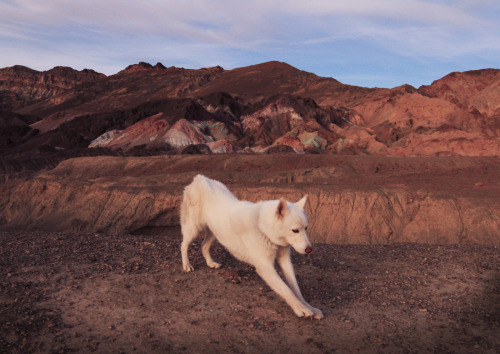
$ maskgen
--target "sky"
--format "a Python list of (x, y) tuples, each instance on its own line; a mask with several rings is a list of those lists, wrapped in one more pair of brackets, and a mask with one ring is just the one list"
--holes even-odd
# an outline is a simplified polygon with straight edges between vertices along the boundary
[(332, 77), (346, 84), (370, 87), (393, 87), (408, 83), (414, 86), (427, 85), (451, 72), (500, 67), (500, 1), (495, 0), (293, 0), (90, 0), (0, 0), (0, 68), (16, 65), (24, 65), (36, 70), (47, 70), (55, 66), (68, 66), (80, 70), (87, 68), (110, 75), (141, 61), (194, 69), (221, 65), (225, 70), (275, 60), (286, 62), (294, 67), (326, 77)]

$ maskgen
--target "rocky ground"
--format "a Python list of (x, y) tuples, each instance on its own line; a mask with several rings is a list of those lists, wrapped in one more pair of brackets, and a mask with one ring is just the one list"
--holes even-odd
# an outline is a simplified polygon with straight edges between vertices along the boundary
[(237, 261), (218, 245), (214, 247), (214, 258), (224, 264), (222, 268), (213, 271), (204, 265), (198, 242), (191, 248), (191, 260), (197, 271), (188, 274), (181, 271), (178, 228), (165, 228), (161, 234), (119, 235), (88, 233), (0, 232), (0, 351), (16, 353), (37, 352), (255, 352), (459, 352), (500, 353), (500, 251), (494, 247), (469, 245), (426, 245), (408, 244), (378, 245), (315, 245), (315, 251), (307, 257), (294, 254), (293, 259), (305, 298), (325, 313), (323, 321), (296, 318), (292, 311), (256, 274), (252, 268)]

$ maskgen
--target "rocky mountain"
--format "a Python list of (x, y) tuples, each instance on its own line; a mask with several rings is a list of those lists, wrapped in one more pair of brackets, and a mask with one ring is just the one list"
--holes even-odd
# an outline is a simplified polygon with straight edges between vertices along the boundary
[(498, 117), (500, 114), (500, 106), (498, 103), (500, 88), (500, 70), (488, 69), (480, 70), (469, 71), (461, 73), (457, 72), (452, 73), (434, 82), (429, 86), (424, 86), (420, 87), (419, 92), (433, 98), (439, 98), (450, 102), (465, 110), (472, 112), (477, 112), (488, 117)]
[(22, 66), (17, 65), (9, 68), (0, 69), (0, 110), (5, 111), (14, 110), (24, 106), (32, 104), (38, 101), (56, 96), (65, 92), (79, 84), (94, 82), (106, 76), (92, 70), (86, 69), (78, 71), (68, 67), (56, 67), (50, 70), (41, 72)]
[(0, 115), (2, 129), (0, 149), (6, 153), (28, 151), (44, 146), (55, 149), (100, 148), (119, 153), (178, 153), (267, 152), (288, 151), (318, 153), (421, 156), (444, 155), (479, 156), (498, 156), (500, 152), (500, 70), (490, 69), (450, 74), (428, 86), (417, 88), (407, 85), (390, 89), (358, 87), (344, 84), (334, 79), (320, 77), (280, 62), (270, 62), (227, 71), (219, 67), (194, 70), (143, 63), (132, 65), (114, 75), (108, 76), (89, 70), (78, 71), (59, 67), (42, 73), (19, 66), (0, 70), (0, 97), (3, 111)]

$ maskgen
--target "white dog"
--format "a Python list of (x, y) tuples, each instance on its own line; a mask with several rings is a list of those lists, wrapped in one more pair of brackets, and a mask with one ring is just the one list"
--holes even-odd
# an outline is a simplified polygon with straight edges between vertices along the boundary
[[(188, 272), (194, 270), (189, 261), (187, 248), (203, 229), (206, 233), (202, 246), (202, 253), (209, 267), (218, 268), (221, 264), (214, 262), (210, 254), (210, 247), (215, 238), (237, 258), (254, 266), (257, 272), (275, 292), (282, 297), (299, 317), (313, 317), (317, 319), (323, 318), (322, 312), (308, 304), (304, 299), (299, 289), (290, 256), (290, 245), (300, 254), (310, 253), (313, 249), (306, 233), (308, 222), (304, 207), (308, 196), (304, 196), (298, 203), (290, 203), (283, 199), (255, 203), (239, 200), (220, 182), (199, 175), (194, 178), (192, 183), (185, 188), (181, 210), (181, 226), (183, 237), (181, 249), (183, 269)], [(274, 266), (276, 258), (282, 270), (287, 283), (281, 279)]]

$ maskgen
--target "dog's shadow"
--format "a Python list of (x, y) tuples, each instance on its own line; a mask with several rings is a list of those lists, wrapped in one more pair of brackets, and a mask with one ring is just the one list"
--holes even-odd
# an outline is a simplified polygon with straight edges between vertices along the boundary
[[(257, 273), (254, 267), (250, 265), (238, 260), (217, 241), (215, 241), (211, 248), (211, 252), (213, 259), (217, 262), (221, 263), (221, 267), (217, 269), (212, 269), (207, 266), (201, 252), (201, 238), (198, 238), (191, 244), (189, 252), (191, 262), (196, 271), (200, 271), (219, 274), (222, 279), (237, 286), (242, 286), (249, 287), (244, 291), (251, 291), (252, 287), (256, 289), (261, 293), (265, 294), (267, 299), (278, 299), (279, 297)], [(292, 262), (301, 291), (305, 299), (313, 305), (320, 307), (324, 313), (328, 313), (327, 305), (334, 299), (338, 299), (336, 305), (350, 301), (352, 296), (345, 295), (348, 291), (351, 295), (354, 288), (350, 287), (346, 289), (339, 287), (334, 283), (330, 283), (328, 276), (324, 273), (323, 256), (311, 254), (306, 256), (297, 254), (292, 251)], [(339, 269), (345, 266), (335, 263), (329, 265), (328, 268), (334, 267)], [(276, 263), (275, 267), (282, 278), (284, 278), (280, 268)], [(287, 305), (283, 302), (283, 309), (287, 309)]]

